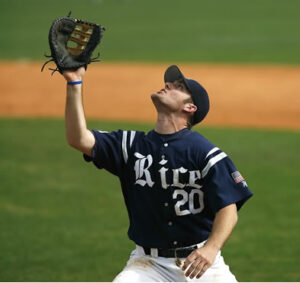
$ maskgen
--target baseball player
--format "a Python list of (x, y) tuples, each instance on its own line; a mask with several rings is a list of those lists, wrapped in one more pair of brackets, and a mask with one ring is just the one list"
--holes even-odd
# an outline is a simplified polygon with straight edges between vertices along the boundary
[(63, 75), (67, 81), (66, 122), (67, 143), (83, 153), (86, 161), (92, 161), (97, 168), (106, 170), (119, 177), (130, 222), (128, 236), (136, 245), (136, 249), (132, 252), (125, 268), (116, 277), (113, 281), (120, 282), (166, 281), (236, 282), (236, 278), (225, 263), (220, 251), (237, 223), (237, 212), (252, 195), (244, 179), (226, 153), (211, 143), (200, 134), (191, 130), (191, 127), (203, 120), (209, 110), (209, 99), (206, 90), (196, 81), (185, 77), (176, 65), (172, 65), (166, 71), (164, 77), (164, 87), (150, 96), (157, 111), (157, 121), (153, 130), (147, 133), (136, 131), (122, 130), (107, 132), (87, 129), (82, 102), (82, 80), (86, 69), (81, 68), (76, 71), (64, 71)]

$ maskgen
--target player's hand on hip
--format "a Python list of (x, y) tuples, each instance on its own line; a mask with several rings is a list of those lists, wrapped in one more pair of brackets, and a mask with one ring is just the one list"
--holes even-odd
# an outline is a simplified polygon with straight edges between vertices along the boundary
[(83, 76), (84, 76), (85, 72), (86, 71), (84, 67), (81, 67), (74, 71), (72, 70), (64, 70), (63, 73), (64, 78), (68, 81), (75, 81), (82, 80)]
[(209, 246), (204, 246), (202, 247), (197, 249), (192, 252), (186, 259), (183, 266), (182, 265), (182, 269), (185, 273), (185, 277), (189, 277), (192, 279), (196, 276), (198, 280), (213, 263), (214, 263), (218, 250), (213, 247)]

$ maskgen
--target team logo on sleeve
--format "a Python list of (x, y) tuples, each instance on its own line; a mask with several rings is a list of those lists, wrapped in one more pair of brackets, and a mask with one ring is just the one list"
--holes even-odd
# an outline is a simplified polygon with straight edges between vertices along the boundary
[(241, 175), (239, 171), (234, 171), (236, 172), (231, 173), (231, 175), (235, 182), (235, 183), (239, 184), (237, 183), (242, 183), (244, 187), (247, 187), (247, 184), (245, 180), (242, 175)]

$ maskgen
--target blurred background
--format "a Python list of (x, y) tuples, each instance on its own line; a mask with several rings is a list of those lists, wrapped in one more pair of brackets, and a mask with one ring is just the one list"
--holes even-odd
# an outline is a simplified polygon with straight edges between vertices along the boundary
[[(127, 237), (128, 219), (118, 179), (85, 163), (81, 155), (66, 145), (64, 126), (65, 83), (59, 74), (41, 73), (40, 69), (45, 59), (44, 54), (49, 53), (48, 32), (51, 24), (56, 17), (66, 16), (70, 10), (73, 17), (101, 24), (107, 28), (98, 51), (103, 62), (89, 66), (85, 82), (85, 101), (89, 128), (105, 130), (127, 129), (149, 131), (155, 122), (155, 112), (149, 100), (149, 92), (161, 88), (163, 72), (169, 64), (178, 64), (186, 75), (199, 79), (209, 91), (213, 106), (206, 122), (194, 128), (227, 153), (242, 173), (255, 196), (240, 211), (239, 223), (223, 250), (224, 258), (239, 281), (300, 281), (299, 198), (299, 177), (300, 113), (299, 95), (300, 55), (299, 16), (300, 2), (296, 0), (240, 0), (214, 1), (192, 0), (186, 1), (172, 0), (84, 0), (47, 1), (43, 0), (1, 0), (0, 21), (1, 26), (0, 47), (1, 86), (0, 103), (0, 281), (110, 281), (123, 269), (134, 245)], [(110, 101), (120, 106), (120, 110), (108, 111)], [(137, 98), (134, 93), (142, 93)]]

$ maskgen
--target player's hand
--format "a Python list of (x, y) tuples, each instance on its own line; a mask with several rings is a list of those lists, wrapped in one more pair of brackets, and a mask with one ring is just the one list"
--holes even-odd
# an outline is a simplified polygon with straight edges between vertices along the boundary
[(216, 248), (209, 246), (204, 246), (202, 247), (197, 249), (192, 252), (186, 259), (183, 266), (182, 265), (182, 269), (185, 273), (185, 277), (190, 277), (192, 280), (195, 276), (198, 280), (204, 273), (214, 262), (218, 251)]
[(74, 71), (68, 70), (64, 70), (63, 73), (64, 78), (68, 81), (75, 81), (82, 80), (83, 76), (84, 76), (85, 72), (86, 71), (84, 67), (82, 67), (78, 68), (78, 69)]

